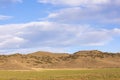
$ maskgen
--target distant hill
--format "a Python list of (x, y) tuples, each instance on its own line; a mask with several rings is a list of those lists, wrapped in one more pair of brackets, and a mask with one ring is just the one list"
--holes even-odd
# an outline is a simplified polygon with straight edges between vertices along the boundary
[(120, 68), (120, 53), (113, 53), (103, 52), (96, 50), (93, 50), (89, 51), (79, 51), (72, 54), (62, 53), (55, 53), (45, 52), (41, 52), (41, 51), (28, 54), (20, 54), (4, 55), (0, 55), (0, 70), (30, 70), (36, 68), (54, 68), (52, 69), (59, 68), (117, 68), (115, 67)]

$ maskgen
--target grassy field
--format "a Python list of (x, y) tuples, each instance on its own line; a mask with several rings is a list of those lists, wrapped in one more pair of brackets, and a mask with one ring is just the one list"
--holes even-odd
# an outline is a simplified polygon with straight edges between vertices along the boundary
[(110, 69), (90, 69), (90, 70), (88, 69), (84, 70), (86, 69), (82, 70), (78, 69), (79, 70), (47, 70), (31, 71), (0, 71), (0, 80), (120, 80), (120, 68), (112, 68)]

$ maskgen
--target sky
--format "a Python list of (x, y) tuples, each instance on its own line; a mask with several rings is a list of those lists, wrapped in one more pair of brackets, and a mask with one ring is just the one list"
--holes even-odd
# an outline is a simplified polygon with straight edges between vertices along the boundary
[(0, 0), (0, 54), (19, 53), (26, 53), (38, 51), (62, 52), (68, 53), (72, 53), (81, 50), (98, 50), (106, 52), (120, 52), (120, 0)]

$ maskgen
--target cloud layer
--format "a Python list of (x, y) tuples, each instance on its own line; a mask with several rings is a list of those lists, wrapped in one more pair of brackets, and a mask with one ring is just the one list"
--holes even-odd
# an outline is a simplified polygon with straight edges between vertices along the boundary
[[(120, 9), (117, 7), (120, 7), (120, 1), (116, 0), (114, 2), (111, 0), (91, 0), (91, 3), (90, 0), (76, 0), (74, 1), (80, 5), (75, 4), (77, 5), (75, 6), (64, 8), (51, 12), (46, 19), (55, 21), (63, 22), (67, 23), (66, 22), (80, 23), (89, 24), (120, 24), (119, 21), (120, 23), (120, 17), (119, 12), (120, 14)], [(45, 0), (40, 0), (40, 2), (50, 3), (54, 2), (52, 3), (58, 3), (56, 2), (63, 1), (59, 3), (61, 3), (62, 4), (66, 4), (67, 6), (66, 2), (74, 3), (69, 1), (55, 0), (51, 1)], [(97, 4), (98, 2), (99, 4), (99, 5)], [(81, 5), (83, 6), (80, 6)]]
[(98, 4), (96, 5), (100, 4), (104, 4), (109, 2), (111, 0), (38, 0), (38, 2), (43, 3), (48, 3), (56, 5), (61, 5), (62, 3), (62, 5), (75, 6), (88, 5), (93, 5), (91, 4), (95, 5)]
[(114, 36), (118, 35), (119, 37), (120, 33), (120, 29), (119, 28), (111, 29), (112, 30), (106, 29), (96, 29), (91, 26), (87, 25), (77, 25), (61, 24), (54, 22), (49, 22), (44, 21), (40, 22), (33, 22), (22, 24), (16, 24), (0, 25), (0, 49), (17, 49), (34, 48), (45, 47), (58, 48), (74, 46), (101, 46), (106, 44), (114, 38)]
[[(17, 24), (10, 24), (0, 25), (0, 49), (2, 49), (2, 52), (6, 51), (17, 50), (15, 51), (25, 50), (27, 51), (34, 48), (34, 50), (39, 49), (45, 49), (52, 50), (56, 48), (57, 50), (60, 49), (60, 50), (71, 47), (82, 46), (103, 46), (107, 44), (111, 41), (115, 39), (115, 37), (116, 37), (120, 36), (120, 30), (119, 26), (110, 28), (108, 28), (109, 26), (103, 28), (102, 29), (100, 25), (112, 25), (110, 24), (119, 25), (120, 23), (120, 14), (119, 16), (120, 10), (120, 1), (118, 0), (70, 0), (38, 0), (39, 3), (49, 4), (56, 5), (53, 7), (59, 6), (59, 10), (57, 7), (55, 10), (50, 11), (50, 12), (44, 19), (43, 17), (41, 21), (33, 21), (25, 23)], [(4, 6), (4, 5), (16, 3), (20, 3), (23, 1), (21, 0), (0, 0), (0, 5)], [(10, 16), (0, 15), (0, 20), (6, 20), (12, 17)], [(99, 27), (97, 27), (93, 26), (95, 25)], [(45, 6), (48, 7), (50, 6)]]

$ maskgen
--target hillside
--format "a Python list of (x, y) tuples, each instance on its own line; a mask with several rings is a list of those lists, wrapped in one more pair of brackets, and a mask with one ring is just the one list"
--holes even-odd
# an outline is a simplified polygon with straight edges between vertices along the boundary
[(119, 67), (120, 69), (120, 53), (111, 53), (103, 52), (95, 50), (90, 50), (92, 51), (79, 51), (72, 54), (62, 53), (58, 53), (42, 52), (36, 52), (28, 54), (20, 54), (4, 55), (0, 55), (0, 70), (28, 70), (36, 68), (114, 68)]

